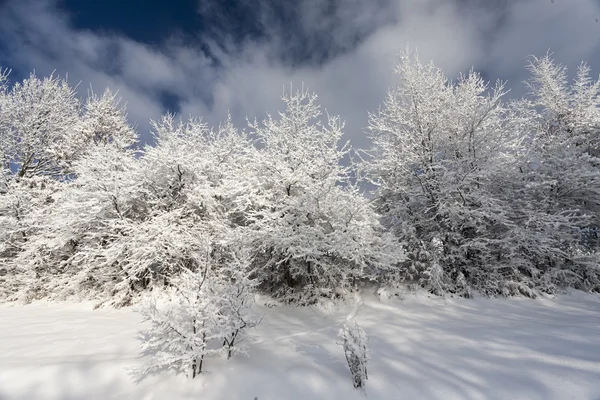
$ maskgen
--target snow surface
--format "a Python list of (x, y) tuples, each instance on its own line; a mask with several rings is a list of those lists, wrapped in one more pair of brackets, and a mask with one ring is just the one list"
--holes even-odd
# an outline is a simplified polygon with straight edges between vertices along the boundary
[[(141, 318), (130, 309), (92, 309), (91, 303), (0, 305), (0, 399), (199, 399), (208, 400), (355, 399), (600, 399), (600, 298), (575, 292), (555, 299), (474, 299), (430, 299), (423, 295), (412, 295), (401, 301), (381, 302), (369, 294), (357, 302), (330, 308), (318, 307), (293, 308), (256, 306), (265, 317), (249, 342), (249, 358), (208, 359), (207, 372), (193, 380), (167, 371), (138, 381), (133, 370), (145, 361), (139, 356), (137, 336)], [(341, 346), (336, 344), (337, 331), (344, 320), (355, 318), (370, 337), (369, 377), (365, 392), (354, 389)]]

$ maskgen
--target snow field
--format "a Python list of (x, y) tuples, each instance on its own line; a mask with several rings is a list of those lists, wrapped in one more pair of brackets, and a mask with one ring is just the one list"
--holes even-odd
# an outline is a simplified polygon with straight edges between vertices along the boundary
[[(257, 311), (264, 315), (263, 323), (251, 332), (248, 358), (238, 356), (230, 360), (208, 358), (207, 371), (194, 380), (168, 371), (137, 381), (134, 369), (144, 363), (136, 336), (141, 326), (141, 318), (131, 309), (93, 309), (92, 303), (37, 303), (25, 306), (4, 304), (0, 308), (0, 399), (171, 399), (246, 400), (355, 399), (568, 399), (597, 400), (600, 396), (600, 298), (574, 292), (556, 299), (448, 299), (430, 299), (423, 295), (411, 295), (400, 301), (381, 302), (368, 293), (358, 302), (326, 308), (312, 307), (297, 308), (256, 306)], [(370, 336), (369, 378), (364, 392), (354, 389), (342, 349), (336, 342), (338, 328), (348, 319), (355, 319)]]

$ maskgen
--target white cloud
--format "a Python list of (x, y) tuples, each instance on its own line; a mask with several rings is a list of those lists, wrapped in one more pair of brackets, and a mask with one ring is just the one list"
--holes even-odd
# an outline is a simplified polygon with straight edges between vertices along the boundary
[[(181, 114), (200, 116), (215, 125), (230, 111), (240, 125), (246, 116), (262, 118), (268, 112), (274, 113), (280, 107), (279, 98), (284, 87), (305, 85), (319, 94), (322, 103), (330, 113), (339, 114), (347, 121), (347, 135), (358, 147), (368, 144), (362, 131), (367, 124), (367, 112), (375, 110), (389, 87), (396, 82), (392, 72), (396, 53), (407, 44), (418, 49), (423, 59), (432, 59), (452, 77), (472, 66), (483, 69), (489, 79), (509, 79), (512, 87), (518, 88), (525, 75), (525, 57), (530, 54), (542, 54), (551, 47), (559, 60), (569, 65), (575, 65), (583, 59), (600, 68), (600, 25), (594, 19), (600, 12), (595, 0), (513, 0), (494, 5), (491, 1), (451, 0), (303, 0), (283, 3), (290, 27), (276, 18), (276, 10), (270, 2), (245, 0), (246, 7), (258, 7), (254, 13), (265, 36), (259, 39), (249, 36), (237, 43), (225, 33), (217, 38), (200, 38), (211, 51), (211, 58), (195, 47), (167, 38), (162, 45), (153, 47), (122, 36), (73, 29), (68, 17), (46, 0), (8, 0), (0, 9), (0, 46), (6, 49), (2, 62), (11, 67), (33, 69), (45, 75), (55, 69), (62, 74), (69, 72), (70, 80), (83, 81), (82, 89), (92, 84), (98, 92), (107, 86), (118, 90), (129, 106), (129, 113), (143, 131), (148, 128), (147, 118), (155, 118), (163, 111), (161, 99), (165, 92), (178, 96)], [(202, 11), (218, 22), (224, 18), (216, 0), (212, 3), (204, 1)], [(315, 55), (306, 63), (300, 63), (293, 56), (303, 53)]]
[(556, 0), (552, 3), (545, 0), (528, 0), (526, 1), (515, 1), (514, 5), (507, 10), (505, 20), (488, 45), (487, 66), (491, 74), (498, 78), (510, 80), (515, 94), (521, 94), (526, 89), (519, 83), (528, 77), (524, 67), (530, 55), (542, 56), (550, 49), (558, 61), (566, 65), (572, 70), (583, 61), (588, 62), (596, 71), (600, 71), (600, 23), (596, 22), (600, 15), (600, 4), (593, 0)]

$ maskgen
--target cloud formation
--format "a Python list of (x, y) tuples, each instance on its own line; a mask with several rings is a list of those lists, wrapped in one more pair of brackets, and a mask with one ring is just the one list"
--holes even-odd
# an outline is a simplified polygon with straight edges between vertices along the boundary
[[(226, 8), (217, 0), (199, 2), (198, 11), (208, 26), (200, 37), (188, 38), (166, 37), (161, 45), (148, 45), (117, 34), (75, 29), (70, 18), (55, 1), (33, 0), (7, 0), (0, 8), (0, 64), (24, 71), (35, 69), (41, 75), (55, 70), (62, 75), (68, 72), (71, 83), (82, 81), (81, 91), (91, 86), (98, 92), (107, 86), (118, 91), (127, 103), (131, 120), (137, 122), (144, 139), (148, 139), (148, 118), (157, 118), (168, 107), (184, 115), (202, 116), (208, 123), (217, 124), (230, 112), (237, 123), (242, 124), (246, 116), (259, 119), (281, 107), (279, 100), (284, 87), (304, 85), (318, 93), (322, 104), (331, 114), (340, 114), (347, 123), (347, 136), (358, 148), (368, 144), (362, 129), (367, 125), (367, 112), (377, 109), (389, 87), (397, 83), (392, 72), (396, 53), (408, 44), (427, 60), (432, 59), (451, 77), (474, 67), (490, 79), (509, 80), (509, 85), (517, 95), (525, 90), (520, 83), (526, 76), (524, 68), (528, 54), (542, 55), (551, 47), (559, 61), (573, 67), (585, 59), (598, 71), (600, 67), (600, 25), (595, 21), (600, 15), (599, 3), (594, 0), (398, 0), (300, 0), (293, 2), (269, 0), (239, 0), (236, 12)], [(245, 22), (231, 28), (240, 19)]]

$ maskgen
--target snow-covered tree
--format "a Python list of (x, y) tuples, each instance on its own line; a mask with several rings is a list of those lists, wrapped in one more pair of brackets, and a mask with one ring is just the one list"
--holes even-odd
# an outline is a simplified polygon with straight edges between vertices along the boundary
[(72, 164), (77, 179), (61, 183), (61, 190), (53, 194), (51, 205), (33, 211), (30, 218), (35, 218), (35, 234), (30, 236), (26, 244), (12, 262), (24, 272), (23, 295), (27, 298), (46, 296), (58, 298), (74, 295), (89, 297), (104, 297), (105, 291), (107, 296), (114, 291), (115, 286), (124, 281), (121, 265), (106, 254), (108, 248), (121, 240), (130, 228), (129, 222), (143, 214), (143, 204), (140, 205), (138, 180), (135, 175), (137, 162), (132, 153), (112, 146), (99, 146)]
[(83, 140), (88, 144), (92, 143), (96, 145), (112, 143), (119, 147), (125, 148), (136, 144), (138, 139), (135, 130), (128, 124), (125, 106), (120, 105), (120, 99), (107, 88), (101, 97), (92, 92), (89, 95), (84, 104), (81, 126)]
[(370, 203), (351, 181), (352, 166), (343, 166), (342, 161), (349, 151), (349, 147), (340, 143), (343, 125), (337, 117), (327, 116), (325, 124), (320, 121), (321, 113), (314, 94), (302, 90), (283, 98), (287, 108), (276, 119), (270, 116), (264, 122), (250, 124), (251, 134), (258, 138), (259, 148), (251, 165), (256, 174), (257, 185), (252, 194), (252, 206), (249, 210), (245, 229), (249, 247), (257, 253), (252, 267), (254, 275), (261, 283), (261, 288), (288, 301), (314, 301), (320, 296), (333, 296), (340, 295), (363, 279), (375, 278), (380, 271), (393, 267), (402, 257), (398, 244), (393, 237), (384, 233), (377, 214), (373, 210)]
[(203, 273), (184, 272), (173, 280), (173, 286), (166, 301), (159, 305), (156, 299), (151, 299), (137, 309), (151, 325), (150, 329), (141, 334), (143, 352), (151, 357), (143, 373), (151, 373), (166, 368), (173, 368), (177, 370), (186, 372), (193, 378), (202, 371), (205, 356), (217, 353), (219, 349), (209, 347), (210, 342), (219, 339), (215, 328), (218, 315), (218, 310), (211, 296), (206, 295), (205, 284), (207, 275)]
[(254, 302), (255, 281), (248, 278), (247, 272), (250, 262), (247, 251), (243, 250), (247, 255), (243, 258), (238, 257), (236, 253), (232, 254), (228, 265), (218, 269), (215, 273), (218, 277), (211, 285), (210, 290), (215, 299), (219, 312), (218, 326), (223, 342), (223, 347), (226, 353), (227, 359), (231, 358), (234, 354), (245, 353), (244, 341), (246, 338), (248, 329), (255, 327), (261, 322), (261, 317), (252, 313), (251, 308)]
[[(0, 258), (11, 271), (8, 275), (13, 287), (28, 288), (26, 297), (63, 293), (63, 289), (55, 291), (47, 280), (73, 275), (71, 256), (77, 255), (79, 260), (92, 258), (96, 251), (85, 252), (76, 228), (81, 228), (82, 236), (98, 231), (84, 224), (92, 222), (86, 219), (97, 207), (98, 194), (107, 188), (106, 184), (95, 185), (106, 177), (97, 175), (102, 170), (106, 173), (112, 171), (123, 180), (130, 175), (128, 167), (120, 169), (113, 164), (111, 149), (105, 146), (112, 143), (113, 149), (129, 147), (136, 142), (136, 134), (127, 122), (124, 108), (119, 105), (117, 99), (108, 90), (101, 98), (92, 94), (82, 107), (73, 90), (66, 81), (53, 76), (41, 80), (32, 74), (29, 78), (8, 88), (5, 84), (0, 91), (0, 147), (3, 157), (0, 197), (0, 224), (6, 234), (0, 240)], [(80, 190), (85, 180), (98, 190)], [(65, 279), (73, 287), (77, 279)], [(85, 175), (79, 182), (73, 183), (79, 175)], [(107, 222), (100, 218), (99, 227)], [(5, 81), (5, 73), (0, 81)], [(68, 193), (60, 193), (66, 188)]]
[(8, 77), (10, 72), (8, 69), (0, 67), (0, 89), (1, 91), (5, 91), (6, 90), (8, 85), (7, 86)]
[[(234, 352), (244, 351), (238, 344), (248, 329), (255, 326), (260, 320), (249, 312), (252, 301), (252, 283), (239, 272), (244, 269), (241, 265), (228, 265), (225, 269), (229, 274), (207, 262), (203, 271), (184, 271), (172, 279), (172, 285), (167, 291), (168, 297), (160, 303), (154, 297), (137, 309), (151, 324), (151, 328), (141, 334), (142, 348), (151, 358), (144, 372), (148, 373), (164, 368), (173, 368), (189, 372), (192, 378), (201, 372), (206, 357), (224, 352), (229, 359)], [(234, 264), (244, 262), (233, 255), (232, 260)]]
[(178, 122), (171, 115), (167, 115), (159, 122), (154, 124), (156, 145), (147, 147), (140, 163), (143, 175), (140, 179), (141, 191), (148, 209), (148, 216), (137, 229), (150, 230), (132, 233), (140, 243), (123, 243), (124, 251), (119, 253), (135, 275), (147, 275), (150, 280), (163, 280), (183, 269), (198, 270), (197, 252), (206, 247), (202, 237), (211, 241), (211, 257), (218, 258), (220, 253), (227, 254), (229, 245), (237, 238), (234, 229), (238, 225), (237, 221), (243, 214), (245, 196), (252, 181), (246, 178), (244, 166), (253, 148), (245, 136), (238, 133), (229, 121), (216, 129), (210, 129), (199, 121), (193, 120), (186, 123)]
[[(253, 148), (244, 135), (238, 134), (229, 122), (213, 131), (198, 121), (183, 123), (168, 115), (155, 124), (156, 145), (148, 146), (137, 159), (133, 149), (123, 147), (122, 142), (112, 140), (93, 144), (81, 158), (73, 163), (74, 180), (64, 183), (64, 188), (53, 207), (38, 222), (41, 232), (17, 261), (36, 273), (31, 281), (40, 290), (39, 284), (46, 288), (42, 292), (57, 296), (82, 295), (106, 300), (115, 305), (129, 305), (141, 290), (157, 285), (166, 285), (183, 270), (196, 271), (209, 258), (215, 260), (227, 258), (229, 244), (235, 241), (235, 228), (244, 214), (246, 192), (253, 181), (245, 178), (244, 163)], [(203, 253), (211, 247), (211, 255)], [(45, 271), (43, 280), (37, 275)]]
[(396, 72), (401, 76), (401, 86), (390, 92), (382, 108), (371, 117), (372, 157), (364, 166), (377, 186), (376, 198), (385, 222), (399, 237), (406, 239), (409, 258), (401, 275), (405, 279), (418, 281), (438, 294), (448, 291), (464, 295), (473, 287), (487, 295), (535, 295), (536, 290), (554, 291), (559, 286), (573, 286), (589, 290), (598, 289), (597, 239), (590, 235), (598, 225), (598, 114), (598, 92), (600, 84), (589, 77), (589, 68), (581, 66), (572, 86), (568, 86), (566, 70), (547, 57), (534, 60), (529, 68), (533, 76), (529, 83), (534, 98), (503, 102), (503, 85), (491, 88), (474, 72), (453, 82), (449, 82), (438, 67), (421, 63), (415, 55), (408, 52), (402, 55)]
[(531, 101), (523, 101), (518, 104), (520, 113), (529, 117), (528, 141), (524, 142), (524, 148), (519, 161), (519, 173), (508, 182), (505, 178), (502, 185), (509, 190), (515, 225), (513, 236), (521, 244), (520, 257), (514, 260), (516, 265), (525, 257), (529, 263), (530, 274), (550, 291), (562, 286), (572, 286), (586, 290), (600, 290), (600, 272), (597, 267), (599, 259), (600, 193), (600, 81), (591, 79), (589, 67), (582, 63), (570, 86), (566, 68), (556, 63), (550, 55), (533, 59), (528, 68), (532, 75), (528, 83), (532, 96)]
[(474, 71), (452, 83), (434, 63), (423, 64), (414, 53), (406, 52), (401, 55), (396, 71), (401, 81), (399, 87), (390, 91), (381, 109), (370, 117), (370, 129), (373, 145), (365, 167), (373, 183), (377, 185), (376, 200), (385, 223), (397, 235), (406, 240), (409, 259), (404, 268), (403, 275), (405, 279), (419, 281), (437, 292), (449, 291), (466, 294), (466, 288), (457, 286), (456, 282), (466, 279), (475, 284), (478, 269), (493, 265), (502, 245), (498, 241), (497, 232), (502, 232), (506, 223), (502, 202), (490, 195), (489, 188), (493, 184), (494, 174), (505, 169), (506, 161), (517, 139), (505, 119), (506, 109), (502, 102), (505, 92), (503, 84), (499, 84), (492, 88)]
[(352, 375), (354, 387), (357, 388), (364, 387), (368, 378), (367, 369), (367, 364), (369, 360), (368, 343), (368, 337), (363, 328), (356, 323), (353, 324), (345, 323), (339, 331), (338, 335), (339, 343), (343, 347), (346, 359)]
[(2, 167), (0, 182), (0, 261), (7, 284), (0, 291), (4, 295), (11, 295), (19, 284), (13, 276), (21, 266), (10, 263), (30, 240), (30, 236), (39, 230), (35, 213), (53, 203), (53, 195), (61, 188), (56, 179), (64, 178), (76, 153), (75, 136), (75, 128), (79, 122), (79, 103), (72, 88), (66, 82), (53, 76), (40, 80), (33, 74), (27, 79), (10, 87), (7, 84), (7, 71), (1, 71), (0, 76), (0, 154), (2, 158)]
[(45, 176), (59, 178), (68, 173), (71, 160), (79, 154), (82, 144), (82, 139), (78, 133), (77, 127), (80, 122), (80, 104), (75, 91), (66, 81), (53, 76), (41, 79), (32, 74), (29, 78), (15, 84), (8, 90), (0, 91), (0, 144), (5, 160), (18, 177)]
[(10, 298), (29, 282), (29, 269), (27, 264), (21, 264), (17, 260), (23, 251), (35, 243), (36, 235), (44, 229), (40, 224), (39, 217), (43, 210), (53, 206), (55, 195), (62, 189), (60, 183), (43, 176), (35, 176), (18, 180), (14, 179), (8, 174), (1, 176), (0, 187), (0, 239), (0, 298)]
[(593, 80), (590, 76), (590, 68), (583, 63), (579, 68), (572, 85), (568, 85), (566, 68), (556, 63), (548, 55), (540, 59), (535, 58), (529, 66), (532, 77), (529, 83), (534, 99), (533, 104), (538, 112), (537, 119), (538, 125), (532, 143), (529, 163), (539, 161), (538, 165), (527, 165), (539, 175), (546, 177), (543, 189), (549, 193), (556, 211), (579, 210), (578, 214), (587, 216), (586, 224), (595, 227), (600, 226), (600, 80)]
[[(402, 53), (397, 69), (402, 84), (389, 92), (380, 110), (369, 117), (373, 145), (362, 163), (354, 163), (349, 145), (342, 143), (343, 126), (338, 117), (322, 114), (315, 95), (303, 90), (284, 96), (285, 110), (277, 116), (249, 124), (248, 132), (237, 132), (230, 119), (213, 129), (195, 118), (183, 123), (170, 114), (153, 123), (154, 143), (136, 151), (137, 137), (117, 96), (108, 90), (80, 101), (66, 81), (53, 76), (41, 79), (34, 75), (9, 87), (5, 69), (0, 71), (0, 297), (21, 298), (81, 296), (105, 300), (114, 305), (130, 305), (142, 290), (169, 288), (184, 271), (196, 273), (209, 263), (217, 286), (229, 287), (220, 301), (231, 306), (230, 316), (245, 310), (251, 300), (246, 283), (239, 289), (231, 282), (253, 282), (258, 289), (289, 302), (310, 303), (324, 296), (339, 297), (368, 279), (391, 284), (410, 280), (438, 294), (453, 293), (469, 297), (472, 287), (489, 296), (522, 294), (534, 297), (537, 290), (552, 292), (564, 286), (600, 291), (600, 81), (591, 79), (588, 66), (582, 65), (570, 85), (566, 70), (548, 56), (531, 61), (530, 98), (504, 102), (504, 85), (491, 86), (473, 71), (452, 82), (435, 65), (422, 63), (414, 53)], [(236, 352), (239, 328), (252, 322), (231, 317), (220, 341)], [(372, 200), (359, 189), (366, 176), (377, 188)], [(245, 262), (234, 261), (243, 252)]]

